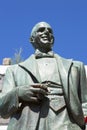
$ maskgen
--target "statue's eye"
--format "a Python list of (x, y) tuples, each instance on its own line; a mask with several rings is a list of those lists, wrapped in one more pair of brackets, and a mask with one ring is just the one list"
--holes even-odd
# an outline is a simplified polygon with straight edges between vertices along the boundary
[(48, 28), (49, 33), (53, 33), (52, 29), (50, 28)]
[(44, 28), (40, 28), (36, 31), (39, 32), (44, 32), (45, 28), (43, 27)]
[(51, 28), (48, 28), (42, 27), (38, 29), (37, 32), (48, 32), (52, 34), (53, 33)]

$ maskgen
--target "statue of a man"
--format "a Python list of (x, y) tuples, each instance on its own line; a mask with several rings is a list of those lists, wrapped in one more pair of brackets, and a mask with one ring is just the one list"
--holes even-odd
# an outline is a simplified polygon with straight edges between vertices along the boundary
[(54, 40), (53, 31), (51, 27), (48, 23), (44, 22), (41, 22), (36, 24), (32, 30), (30, 40), (35, 50), (35, 54), (32, 54), (28, 59), (23, 62), (18, 64), (19, 65), (13, 65), (7, 69), (6, 75), (4, 80), (2, 93), (0, 97), (0, 113), (3, 118), (6, 118), (11, 117), (8, 127), (8, 130), (85, 130), (85, 122), (84, 117), (86, 117), (87, 115), (87, 87), (85, 71), (83, 63), (78, 61), (75, 61), (63, 58), (57, 54), (56, 54), (52, 51), (52, 47), (54, 43)]

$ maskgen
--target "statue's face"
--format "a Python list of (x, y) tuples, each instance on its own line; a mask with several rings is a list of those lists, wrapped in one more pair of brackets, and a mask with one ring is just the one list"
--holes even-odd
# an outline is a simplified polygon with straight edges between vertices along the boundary
[(51, 50), (53, 43), (54, 40), (52, 28), (51, 29), (50, 25), (44, 22), (40, 22), (42, 23), (37, 24), (34, 29), (34, 42), (39, 46), (37, 47), (42, 48), (48, 50), (48, 51)]
[(52, 29), (48, 27), (44, 26), (40, 26), (36, 32), (36, 37), (40, 38), (37, 40), (41, 40), (39, 41), (44, 44), (49, 43), (50, 43), (50, 42), (52, 38), (51, 35), (52, 37)]

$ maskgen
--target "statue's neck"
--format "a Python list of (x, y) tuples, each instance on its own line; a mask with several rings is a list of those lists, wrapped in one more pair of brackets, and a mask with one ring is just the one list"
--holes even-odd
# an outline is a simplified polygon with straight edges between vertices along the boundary
[(47, 52), (52, 51), (52, 49), (48, 49), (38, 48), (40, 49), (36, 49), (43, 53), (49, 53)]

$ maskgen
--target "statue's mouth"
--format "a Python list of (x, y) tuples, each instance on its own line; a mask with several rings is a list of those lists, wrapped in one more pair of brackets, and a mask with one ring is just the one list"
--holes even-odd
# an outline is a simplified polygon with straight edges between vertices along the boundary
[(49, 40), (48, 35), (42, 35), (41, 38), (43, 38), (45, 40)]

